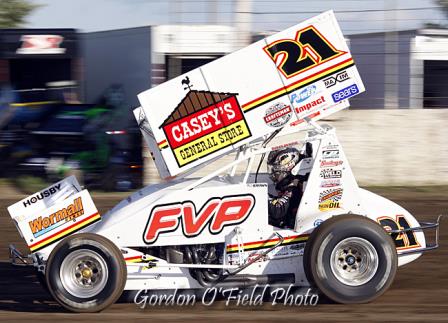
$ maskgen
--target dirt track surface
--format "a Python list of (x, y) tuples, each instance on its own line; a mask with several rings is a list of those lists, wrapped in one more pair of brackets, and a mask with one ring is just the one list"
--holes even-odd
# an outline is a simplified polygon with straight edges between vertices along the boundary
[[(403, 321), (409, 322), (440, 321), (448, 322), (448, 218), (441, 222), (440, 249), (424, 254), (419, 260), (400, 268), (392, 286), (384, 295), (370, 304), (354, 305), (340, 305), (321, 302), (315, 307), (303, 307), (273, 306), (267, 303), (261, 307), (226, 307), (222, 300), (211, 307), (196, 305), (192, 307), (152, 307), (142, 310), (132, 303), (117, 303), (99, 314), (75, 314), (67, 312), (52, 300), (51, 296), (40, 286), (32, 269), (12, 267), (8, 262), (7, 248), (9, 243), (15, 243), (22, 251), (26, 249), (7, 213), (6, 207), (21, 198), (8, 196), (0, 201), (0, 321), (38, 321), (61, 320), (65, 322), (116, 321), (128, 322), (135, 321), (142, 321), (217, 322), (231, 321), (280, 322), (303, 320), (308, 321)], [(440, 190), (418, 191), (414, 189), (385, 190), (379, 189), (373, 190), (404, 206), (421, 221), (435, 220), (437, 214), (448, 213), (447, 189)], [(120, 200), (116, 196), (110, 197), (104, 196), (93, 197), (100, 211), (108, 210)]]

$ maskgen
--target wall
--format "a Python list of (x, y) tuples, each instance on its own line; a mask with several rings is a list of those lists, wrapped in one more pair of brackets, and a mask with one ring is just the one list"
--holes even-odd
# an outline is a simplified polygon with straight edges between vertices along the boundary
[(368, 108), (372, 109), (395, 108), (410, 108), (410, 74), (411, 40), (416, 36), (416, 31), (399, 31), (401, 32), (362, 34), (349, 36), (350, 50), (365, 86), (368, 91), (362, 95), (356, 97), (351, 100), (351, 107), (356, 108)]
[[(360, 185), (415, 185), (448, 184), (448, 129), (445, 124), (448, 119), (448, 109), (404, 109), (397, 110), (344, 110), (333, 116), (331, 120), (321, 121), (320, 123), (328, 123), (335, 127), (340, 141), (351, 165), (354, 173)], [(145, 165), (148, 165), (145, 181), (148, 184), (160, 181), (158, 174), (151, 160), (147, 156)], [(232, 160), (234, 155), (223, 158), (193, 175), (202, 176)]]
[(139, 106), (137, 94), (151, 87), (151, 27), (140, 27), (136, 28), (82, 34), (82, 53), (84, 64), (84, 98), (85, 102), (91, 103), (96, 102), (107, 88), (113, 84), (119, 84), (123, 85), (125, 94), (125, 103), (129, 108)]
[(358, 182), (362, 185), (411, 185), (448, 184), (448, 129), (445, 124), (448, 119), (448, 109), (417, 109), (401, 110), (348, 110), (340, 112), (330, 124), (336, 127), (338, 136), (344, 148)]

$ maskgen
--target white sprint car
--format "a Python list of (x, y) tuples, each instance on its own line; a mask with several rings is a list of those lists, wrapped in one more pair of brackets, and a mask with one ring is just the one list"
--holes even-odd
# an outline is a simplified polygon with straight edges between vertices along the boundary
[[(393, 281), (397, 268), (418, 258), (424, 251), (436, 248), (438, 243), (428, 245), (422, 230), (437, 227), (438, 223), (419, 223), (408, 211), (391, 201), (358, 187), (333, 129), (324, 128), (322, 133), (310, 130), (301, 150), (309, 157), (302, 160), (293, 171), (295, 175), (306, 180), (294, 227), (279, 228), (269, 224), (268, 205), (268, 191), (273, 189), (267, 174), (250, 173), (251, 165), (258, 156), (276, 148), (264, 148), (262, 143), (241, 149), (235, 161), (210, 175), (199, 179), (175, 180), (146, 187), (128, 197), (100, 218), (88, 192), (80, 189), (75, 179), (71, 177), (21, 201), (9, 208), (11, 213), (29, 203), (40, 203), (52, 197), (58, 201), (35, 219), (13, 217), (33, 252), (29, 257), (41, 276), (43, 282), (57, 301), (69, 310), (80, 312), (100, 311), (117, 300), (123, 290), (194, 289), (216, 286), (248, 286), (268, 284), (291, 284), (302, 287), (315, 284), (323, 294), (335, 301), (343, 303), (357, 303), (370, 301), (382, 294)], [(31, 263), (12, 247), (11, 252), (14, 263)], [(40, 235), (58, 226), (65, 228), (40, 240)], [(241, 174), (234, 174), (239, 163), (246, 168)]]
[[(315, 285), (328, 298), (341, 303), (368, 302), (379, 296), (391, 285), (398, 267), (417, 259), (423, 252), (437, 247), (437, 236), (433, 244), (427, 244), (423, 229), (438, 229), (438, 223), (420, 223), (407, 211), (395, 203), (359, 187), (333, 128), (315, 124), (316, 120), (348, 107), (347, 99), (365, 90), (332, 12), (327, 12), (140, 94), (141, 107), (134, 110), (137, 120), (155, 160), (159, 173), (167, 181), (146, 187), (128, 197), (101, 217), (87, 190), (82, 189), (74, 177), (67, 178), (10, 206), (9, 213), (31, 251), (27, 258), (11, 245), (10, 251), (13, 262), (34, 265), (38, 271), (38, 276), (56, 300), (67, 309), (78, 312), (100, 311), (116, 301), (124, 290), (200, 289), (215, 286), (244, 286), (284, 284), (299, 286)], [(276, 194), (268, 174), (259, 171), (264, 156), (270, 151), (296, 145), (305, 157), (291, 172), (302, 182), (303, 192), (294, 222), (290, 227), (277, 227), (269, 223), (268, 193)], [(236, 152), (234, 161), (204, 177), (194, 179), (185, 175), (232, 152)], [(283, 134), (292, 134), (292, 141), (273, 145), (274, 139), (286, 138)], [(297, 134), (306, 130), (306, 136), (299, 142)]]

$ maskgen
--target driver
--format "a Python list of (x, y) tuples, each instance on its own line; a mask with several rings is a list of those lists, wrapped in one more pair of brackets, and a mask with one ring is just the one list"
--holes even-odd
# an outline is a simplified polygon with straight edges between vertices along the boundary
[(288, 227), (293, 228), (295, 224), (295, 218), (302, 193), (302, 188), (298, 178), (291, 174), (291, 170), (295, 167), (303, 157), (296, 148), (287, 148), (282, 150), (272, 151), (268, 154), (267, 164), (269, 168), (270, 177), (273, 182), (278, 193), (278, 196), (269, 195), (269, 206), (268, 204), (269, 220), (269, 224), (279, 227)]

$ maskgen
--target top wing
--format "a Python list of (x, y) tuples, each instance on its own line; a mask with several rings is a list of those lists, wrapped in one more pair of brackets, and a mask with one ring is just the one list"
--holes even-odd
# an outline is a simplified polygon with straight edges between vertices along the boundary
[(228, 153), (244, 144), (258, 139), (280, 128), (285, 128), (284, 134), (300, 130), (305, 126), (304, 117), (317, 120), (349, 106), (347, 99), (364, 91), (364, 87), (339, 26), (332, 11), (328, 11), (251, 45), (139, 94), (140, 107), (134, 111), (140, 125), (145, 123), (148, 143), (162, 177), (174, 176)]

